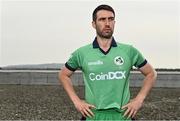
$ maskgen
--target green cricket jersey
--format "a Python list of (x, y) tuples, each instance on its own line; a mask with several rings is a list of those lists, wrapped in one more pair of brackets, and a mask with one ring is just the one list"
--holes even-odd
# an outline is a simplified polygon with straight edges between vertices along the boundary
[(106, 52), (105, 52), (99, 47), (96, 37), (94, 41), (92, 44), (90, 44), (82, 47), (73, 52), (71, 56), (65, 65), (69, 70), (74, 71), (79, 68), (82, 69), (85, 86), (85, 100), (89, 103), (95, 105), (97, 109), (102, 109), (117, 108), (119, 109), (124, 105), (128, 103), (130, 98), (129, 83), (129, 77), (130, 71), (132, 68), (134, 66), (139, 68), (145, 65), (147, 62), (139, 51), (130, 45), (129, 45), (118, 43), (113, 38), (110, 49)]

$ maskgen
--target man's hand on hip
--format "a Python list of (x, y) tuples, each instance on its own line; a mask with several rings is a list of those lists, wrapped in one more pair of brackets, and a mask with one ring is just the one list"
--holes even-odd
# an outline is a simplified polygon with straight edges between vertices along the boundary
[(127, 116), (128, 118), (132, 117), (131, 118), (135, 117), (135, 116), (140, 108), (142, 107), (143, 103), (144, 102), (136, 98), (132, 100), (127, 104), (122, 107), (123, 110), (126, 110), (123, 116)]
[(75, 101), (74, 104), (76, 109), (85, 117), (88, 117), (86, 116), (90, 117), (94, 116), (93, 112), (90, 110), (93, 108), (97, 108), (93, 105), (91, 104), (89, 104), (83, 100), (77, 100), (79, 101)]

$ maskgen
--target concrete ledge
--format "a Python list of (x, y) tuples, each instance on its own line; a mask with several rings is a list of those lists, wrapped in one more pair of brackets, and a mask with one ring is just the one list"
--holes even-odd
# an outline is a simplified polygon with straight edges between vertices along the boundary
[(35, 84), (39, 85), (38, 84), (42, 85), (46, 84), (44, 85), (57, 85), (58, 83), (58, 79), (57, 77), (58, 71), (54, 71), (38, 70), (4, 70), (0, 71), (0, 84)]
[[(0, 84), (15, 84), (34, 85), (57, 85), (59, 84), (58, 77), (58, 70), (0, 70)], [(180, 72), (158, 72), (156, 87), (180, 87)], [(130, 81), (130, 86), (133, 87), (139, 87), (142, 85), (143, 75), (139, 72), (133, 71), (131, 72)], [(84, 85), (83, 81), (82, 74), (80, 71), (78, 71), (72, 76), (73, 84), (77, 86), (80, 85)]]

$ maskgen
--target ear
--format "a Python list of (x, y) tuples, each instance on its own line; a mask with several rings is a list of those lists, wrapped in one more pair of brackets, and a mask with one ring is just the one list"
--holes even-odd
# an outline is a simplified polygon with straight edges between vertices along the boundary
[(96, 26), (95, 21), (92, 21), (92, 26), (95, 30)]

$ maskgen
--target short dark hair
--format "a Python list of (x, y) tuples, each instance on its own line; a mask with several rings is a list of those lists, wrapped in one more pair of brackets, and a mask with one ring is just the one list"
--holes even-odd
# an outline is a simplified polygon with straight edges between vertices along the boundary
[(111, 6), (103, 4), (101, 5), (100, 5), (96, 8), (95, 9), (93, 12), (92, 17), (93, 21), (96, 21), (97, 16), (97, 12), (101, 10), (105, 10), (110, 11), (114, 14), (115, 17), (115, 13), (114, 10)]

